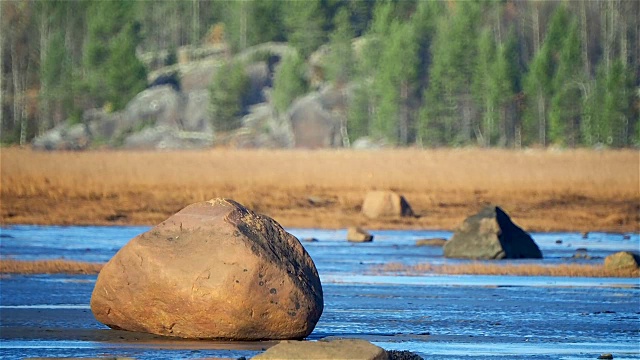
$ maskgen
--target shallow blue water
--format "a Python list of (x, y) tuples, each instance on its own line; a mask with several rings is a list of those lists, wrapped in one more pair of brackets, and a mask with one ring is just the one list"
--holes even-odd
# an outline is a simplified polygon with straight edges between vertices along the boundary
[[(515, 358), (530, 359), (594, 359), (602, 353), (613, 353), (616, 359), (640, 359), (640, 284), (638, 279), (444, 275), (400, 276), (372, 271), (374, 266), (390, 262), (398, 262), (406, 264), (462, 262), (443, 258), (441, 247), (415, 247), (416, 239), (438, 237), (450, 238), (451, 233), (440, 231), (373, 231), (374, 242), (361, 244), (347, 243), (345, 230), (288, 229), (299, 238), (317, 238), (317, 242), (302, 242), (314, 260), (322, 279), (325, 298), (325, 310), (310, 339), (330, 337), (365, 338), (387, 349), (415, 351), (426, 358), (469, 359)], [(88, 305), (96, 276), (36, 275), (32, 276), (7, 276), (0, 278), (0, 358), (16, 358), (46, 356), (129, 356), (144, 359), (254, 356), (262, 350), (235, 344), (201, 342), (196, 346), (191, 343), (180, 348), (158, 344), (129, 344), (68, 339), (52, 340), (21, 339), (11, 335), (10, 331), (19, 327), (100, 330), (106, 328), (93, 318)], [(28, 259), (62, 258), (85, 261), (103, 262), (108, 260), (131, 238), (149, 229), (145, 227), (78, 227), (13, 226), (0, 228), (0, 253), (3, 258)], [(542, 260), (516, 260), (520, 262), (547, 263), (601, 263), (606, 255), (622, 250), (639, 251), (640, 236), (632, 233), (628, 240), (621, 234), (591, 233), (587, 239), (572, 233), (533, 233), (533, 237), (546, 257)], [(571, 259), (577, 248), (586, 248), (591, 259)]]

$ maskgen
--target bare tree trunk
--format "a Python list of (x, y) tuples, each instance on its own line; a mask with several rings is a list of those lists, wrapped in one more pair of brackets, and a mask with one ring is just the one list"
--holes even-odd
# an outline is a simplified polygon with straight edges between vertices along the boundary
[(532, 18), (533, 26), (533, 42), (534, 50), (533, 54), (537, 54), (540, 48), (540, 29), (539, 14), (539, 10), (536, 3), (533, 6)]
[(399, 126), (400, 143), (405, 146), (408, 142), (408, 114), (409, 110), (408, 107), (408, 103), (409, 91), (407, 81), (403, 81), (400, 88), (400, 97), (401, 101), (400, 103)]
[(247, 44), (247, 11), (246, 2), (245, 0), (241, 0), (240, 19), (240, 50), (244, 50), (246, 48)]
[(200, 23), (199, 19), (200, 15), (200, 7), (199, 0), (192, 0), (192, 32), (191, 41), (193, 46), (198, 46), (200, 37), (199, 32), (200, 34)]
[(629, 60), (628, 51), (628, 46), (627, 25), (626, 18), (624, 14), (627, 10), (625, 5), (628, 4), (619, 0), (617, 2), (617, 8), (618, 6), (617, 12), (620, 24), (619, 29), (620, 27), (620, 56), (622, 60), (625, 67), (628, 65), (628, 58)]
[(27, 109), (27, 100), (28, 100), (26, 95), (28, 87), (27, 80), (28, 76), (26, 76), (29, 72), (28, 59), (27, 62), (27, 67), (25, 71), (25, 75), (21, 77), (22, 85), (21, 84), (22, 92), (22, 97), (23, 99), (21, 103), (21, 107), (20, 136), (20, 142), (19, 142), (21, 146), (25, 145), (27, 142), (28, 118)]
[(591, 75), (591, 69), (589, 55), (589, 42), (586, 9), (586, 1), (582, 1), (580, 4), (581, 28), (581, 34), (583, 46), (583, 61), (585, 69), (585, 73), (587, 77)]
[(22, 92), (20, 88), (21, 83), (20, 78), (19, 70), (20, 66), (18, 62), (19, 61), (19, 57), (17, 53), (16, 46), (15, 42), (11, 42), (11, 67), (13, 87), (13, 122), (14, 128), (20, 124), (22, 124), (21, 114), (22, 114), (21, 108), (21, 104)]
[[(4, 66), (3, 62), (4, 56), (4, 48), (5, 38), (3, 29), (0, 29), (0, 136), (4, 128), (4, 105), (5, 97), (4, 99), (5, 94), (4, 87)], [(0, 24), (4, 23), (3, 22), (3, 10), (4, 6), (0, 4)]]
[(540, 90), (538, 96), (538, 117), (539, 117), (538, 121), (539, 129), (538, 127), (540, 145), (546, 146), (546, 106), (544, 96)]
[[(44, 133), (50, 126), (50, 121), (46, 121), (45, 119), (50, 119), (51, 108), (50, 103), (50, 96), (48, 86), (48, 84), (41, 79), (40, 83), (41, 83), (39, 104), (40, 106), (38, 124), (38, 134)], [(42, 67), (46, 60), (49, 46), (49, 29), (46, 11), (41, 10), (40, 29), (40, 66)]]

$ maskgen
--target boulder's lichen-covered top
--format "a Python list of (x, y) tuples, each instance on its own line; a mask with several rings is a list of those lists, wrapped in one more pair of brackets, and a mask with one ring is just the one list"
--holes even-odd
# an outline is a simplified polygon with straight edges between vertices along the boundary
[(254, 213), (233, 200), (217, 199), (190, 205), (155, 227), (131, 240), (107, 263), (99, 275), (91, 299), (91, 309), (99, 321), (113, 328), (187, 338), (206, 338), (243, 340), (304, 338), (311, 333), (323, 311), (323, 295), (318, 273), (312, 260), (299, 241), (271, 218)]

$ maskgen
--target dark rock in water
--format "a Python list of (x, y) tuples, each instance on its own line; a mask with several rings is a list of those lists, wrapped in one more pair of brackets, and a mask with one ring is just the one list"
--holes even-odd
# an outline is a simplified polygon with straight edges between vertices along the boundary
[(389, 360), (424, 360), (422, 357), (415, 353), (409, 351), (391, 350), (387, 350), (387, 355)]
[(542, 253), (529, 234), (513, 223), (507, 214), (499, 206), (488, 206), (475, 215), (469, 217), (457, 228), (452, 237), (444, 246), (444, 255), (448, 258), (491, 259), (542, 258)]
[(575, 259), (591, 259), (591, 257), (592, 256), (588, 255), (588, 250), (585, 248), (578, 248), (572, 257)]
[(599, 359), (607, 360), (614, 359), (613, 355), (609, 353), (605, 353), (601, 354), (598, 358)]
[(554, 242), (557, 244), (562, 244), (563, 242), (563, 240), (559, 239)]

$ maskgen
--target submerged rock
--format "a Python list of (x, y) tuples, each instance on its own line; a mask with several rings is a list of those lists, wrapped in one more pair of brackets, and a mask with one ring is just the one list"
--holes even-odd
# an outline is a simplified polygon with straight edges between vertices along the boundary
[(284, 341), (270, 348), (263, 353), (252, 358), (258, 360), (271, 360), (318, 359), (341, 359), (364, 360), (388, 360), (389, 358), (385, 350), (367, 341), (358, 339), (341, 339), (329, 341)]
[(129, 241), (104, 267), (98, 277), (91, 299), (91, 309), (97, 320), (112, 328), (186, 338), (205, 338), (243, 340), (278, 339), (297, 339), (306, 337), (311, 333), (323, 311), (323, 295), (320, 280), (313, 261), (298, 240), (270, 218), (253, 212), (234, 201), (226, 199), (216, 199), (190, 205), (155, 227)]
[(513, 223), (507, 214), (499, 206), (489, 206), (472, 216), (467, 218), (455, 231), (452, 237), (444, 246), (444, 255), (448, 258), (491, 259), (501, 259), (506, 258), (510, 259), (525, 258), (542, 258), (542, 253), (529, 234)]
[(416, 240), (416, 246), (428, 246), (441, 247), (445, 245), (447, 240), (443, 238), (428, 238), (426, 239), (422, 239)]

